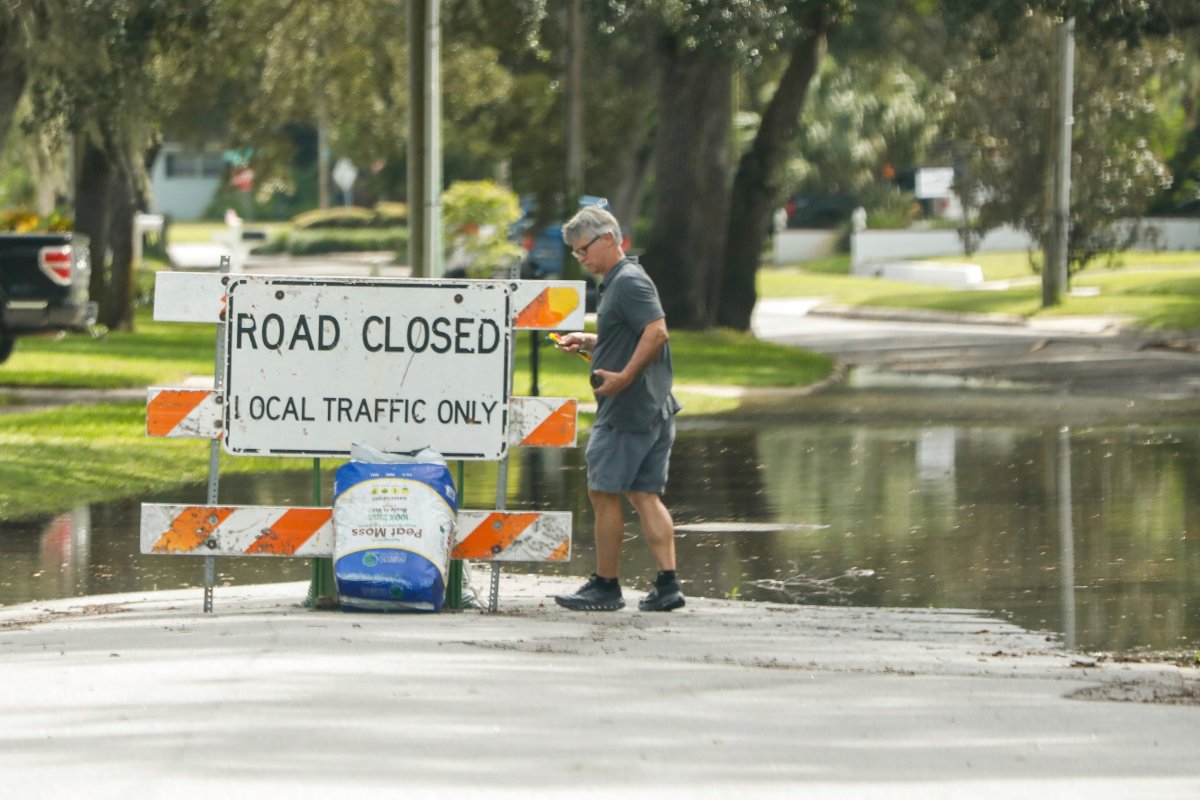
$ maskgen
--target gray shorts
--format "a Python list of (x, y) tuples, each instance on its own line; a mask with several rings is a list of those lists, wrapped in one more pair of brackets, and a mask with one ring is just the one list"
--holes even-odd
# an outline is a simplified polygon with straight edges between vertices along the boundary
[(606, 424), (594, 425), (586, 449), (587, 481), (589, 490), (611, 493), (644, 492), (663, 494), (667, 483), (670, 452), (675, 438), (674, 416), (659, 420), (649, 431), (633, 432), (617, 430)]

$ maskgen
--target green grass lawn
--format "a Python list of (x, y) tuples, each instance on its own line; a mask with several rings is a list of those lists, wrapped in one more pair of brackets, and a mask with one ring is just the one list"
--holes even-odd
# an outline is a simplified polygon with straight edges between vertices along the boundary
[[(68, 406), (42, 412), (0, 414), (0, 518), (17, 519), (37, 513), (57, 511), (84, 503), (141, 495), (205, 479), (210, 453), (206, 442), (180, 439), (150, 439), (145, 434), (145, 404), (124, 403), (89, 406)], [(222, 474), (303, 469), (307, 463), (295, 459), (225, 458), (222, 462)]]
[(110, 332), (98, 339), (85, 334), (68, 334), (59, 339), (25, 338), (19, 341), (12, 357), (0, 367), (0, 386), (39, 386), (89, 388), (110, 388), (158, 385), (171, 385), (189, 375), (212, 375), (215, 350), (215, 326), (154, 322), (149, 309), (139, 309), (136, 314), (136, 333)]
[(1119, 254), (1112, 267), (1102, 262), (1072, 276), (1072, 289), (1097, 289), (1096, 296), (1068, 296), (1058, 308), (1042, 309), (1040, 277), (1031, 271), (1026, 253), (989, 253), (928, 259), (933, 261), (979, 263), (987, 281), (1010, 281), (1008, 288), (977, 290), (955, 290), (849, 275), (849, 258), (842, 256), (844, 271), (839, 274), (836, 258), (816, 261), (817, 271), (810, 271), (805, 264), (759, 271), (759, 296), (771, 298), (805, 296), (828, 298), (831, 302), (853, 305), (962, 312), (1001, 313), (1025, 317), (1044, 316), (1113, 316), (1127, 318), (1131, 324), (1152, 329), (1200, 330), (1200, 252), (1143, 253), (1131, 251)]

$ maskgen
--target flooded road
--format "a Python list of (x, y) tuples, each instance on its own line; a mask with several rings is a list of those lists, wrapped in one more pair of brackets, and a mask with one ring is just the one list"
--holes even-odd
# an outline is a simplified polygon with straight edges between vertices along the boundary
[[(682, 421), (666, 500), (678, 523), (680, 568), (689, 594), (784, 602), (868, 606), (980, 608), (1007, 615), (1024, 627), (1045, 631), (1069, 647), (1091, 651), (1183, 650), (1200, 644), (1200, 510), (1193, 488), (1200, 484), (1200, 416), (1123, 422), (1120, 413), (1095, 414), (1077, 404), (1056, 409), (1053, 395), (921, 392), (914, 394), (853, 386), (819, 398), (804, 398), (751, 424)], [(202, 559), (138, 554), (138, 518), (140, 501), (203, 502), (204, 486), (191, 486), (157, 497), (88, 506), (41, 518), (0, 523), (0, 605), (71, 596), (201, 585)], [(570, 564), (537, 570), (586, 577), (593, 562), (582, 450), (517, 450), (509, 467), (508, 507), (573, 511), (576, 543)], [(310, 505), (311, 473), (303, 468), (295, 473), (238, 478), (221, 486), (222, 504)], [(306, 579), (312, 570), (305, 559), (218, 559), (218, 585)], [(635, 518), (629, 513), (623, 571), (628, 595), (636, 597), (654, 572)], [(495, 508), (496, 464), (467, 464), (464, 508)], [(476, 571), (475, 584), (486, 591), (486, 568)]]

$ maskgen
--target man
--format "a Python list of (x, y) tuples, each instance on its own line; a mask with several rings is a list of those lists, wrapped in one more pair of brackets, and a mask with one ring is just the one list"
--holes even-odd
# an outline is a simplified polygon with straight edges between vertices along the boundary
[(638, 604), (642, 611), (670, 611), (686, 604), (676, 574), (673, 520), (661, 497), (667, 482), (669, 457), (675, 434), (673, 415), (681, 408), (672, 394), (673, 371), (665, 318), (655, 285), (635, 259), (624, 254), (619, 224), (613, 215), (599, 206), (587, 206), (562, 227), (564, 240), (587, 271), (601, 278), (596, 334), (572, 333), (561, 338), (558, 348), (568, 353), (591, 350), (592, 384), (599, 405), (586, 452), (589, 497), (595, 513), (596, 573), (575, 593), (554, 597), (558, 604), (572, 610), (611, 611), (625, 607), (619, 581), (619, 558), (624, 529), (622, 495), (628, 497), (641, 519), (643, 531), (659, 570), (653, 589)]

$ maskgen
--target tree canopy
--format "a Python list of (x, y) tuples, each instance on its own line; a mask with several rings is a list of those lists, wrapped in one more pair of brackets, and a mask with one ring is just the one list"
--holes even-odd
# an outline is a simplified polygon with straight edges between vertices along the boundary
[[(1045, 203), (1037, 184), (1045, 170), (1046, 92), (1028, 90), (1043, 82), (1046, 26), (1068, 15), (1077, 18), (1082, 40), (1094, 43), (1081, 61), (1076, 169), (1089, 179), (1077, 185), (1074, 247), (1079, 258), (1112, 243), (1098, 233), (1112, 215), (1137, 214), (1152, 195), (1162, 208), (1187, 208), (1200, 184), (1200, 140), (1196, 72), (1200, 10), (1192, 0), (988, 0), (972, 3), (906, 0), (605, 0), (587, 3), (581, 86), (585, 115), (585, 192), (609, 197), (662, 291), (672, 326), (747, 328), (756, 297), (753, 285), (774, 212), (793, 191), (851, 192), (867, 204), (888, 202), (887, 168), (953, 161), (976, 186), (987, 186), (977, 226), (1009, 221), (1039, 232)], [(28, 130), (76, 143), (76, 222), (111, 259), (92, 288), (110, 325), (128, 325), (128, 219), (145, 201), (145, 170), (163, 136), (243, 154), (255, 167), (258, 198), (286, 196), (291, 207), (313, 202), (318, 160), (327, 155), (355, 160), (366, 195), (397, 200), (404, 194), (408, 103), (404, 5), (373, 0), (199, 0), (182, 4), (168, 0), (27, 0), (0, 8), (0, 147), (23, 97)], [(498, 178), (533, 199), (545, 221), (561, 219), (575, 204), (566, 194), (567, 4), (559, 0), (443, 0), (442, 56), (446, 180)], [(1010, 79), (1017, 63), (1031, 77), (1020, 86)]]

